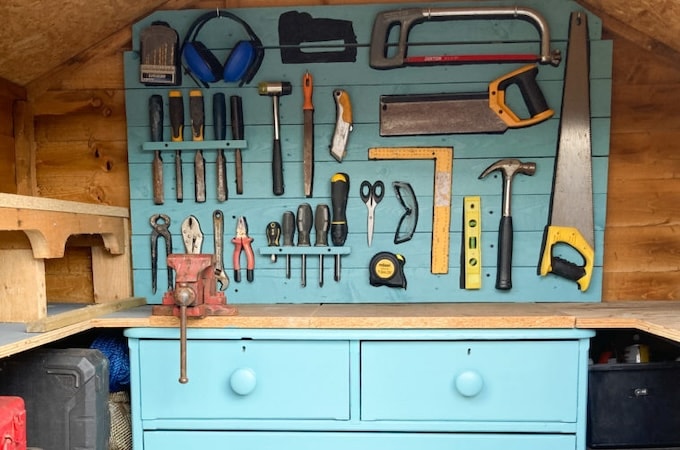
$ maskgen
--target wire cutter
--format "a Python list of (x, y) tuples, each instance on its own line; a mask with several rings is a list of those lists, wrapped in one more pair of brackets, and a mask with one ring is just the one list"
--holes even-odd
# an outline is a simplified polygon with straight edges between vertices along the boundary
[(181, 231), (185, 249), (187, 254), (200, 254), (203, 240), (203, 234), (200, 228), (200, 224), (195, 216), (189, 215), (183, 222), (181, 226)]
[(366, 205), (368, 210), (367, 237), (368, 246), (371, 247), (374, 228), (375, 216), (375, 209), (376, 207), (384, 197), (384, 183), (379, 180), (372, 184), (369, 181), (363, 180), (360, 186), (360, 196), (362, 200)]
[[(169, 231), (169, 227), (171, 222), (169, 217), (164, 214), (155, 214), (150, 217), (150, 224), (153, 230), (151, 234), (151, 255), (152, 289), (152, 293), (155, 294), (157, 290), (158, 244), (158, 238), (161, 237), (165, 239), (166, 257), (172, 253), (172, 248), (171, 235)], [(173, 269), (167, 266), (168, 289), (173, 288)]]
[(243, 216), (239, 216), (237, 220), (236, 234), (232, 241), (234, 243), (235, 247), (233, 254), (234, 279), (237, 283), (241, 281), (240, 272), (240, 257), (241, 251), (244, 251), (246, 255), (247, 269), (247, 281), (252, 282), (254, 278), (254, 255), (251, 244), (253, 240), (252, 238), (248, 236), (248, 228), (246, 218)]

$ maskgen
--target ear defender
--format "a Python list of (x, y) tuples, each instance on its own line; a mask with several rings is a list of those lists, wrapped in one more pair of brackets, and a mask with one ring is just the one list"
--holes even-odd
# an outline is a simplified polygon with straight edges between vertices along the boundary
[(246, 83), (251, 80), (245, 80), (245, 75), (256, 60), (256, 50), (250, 41), (239, 41), (230, 54), (224, 66), (223, 75), (223, 79), (227, 82), (235, 82), (243, 79)]
[[(238, 17), (229, 12), (217, 10), (217, 13), (213, 12), (203, 14), (190, 27), (182, 46), (182, 55), (188, 72), (205, 85), (216, 82), (221, 79), (227, 82), (239, 82), (239, 86), (250, 82), (260, 67), (264, 54), (262, 43), (248, 24)], [(206, 23), (215, 18), (228, 18), (240, 24), (246, 32), (250, 40), (242, 40), (237, 42), (227, 58), (223, 66), (218, 59), (197, 37), (201, 29)]]
[(202, 42), (198, 41), (194, 41), (186, 44), (184, 48), (183, 54), (186, 64), (191, 72), (201, 81), (207, 83), (212, 83), (218, 81), (222, 75), (223, 67), (213, 53), (208, 50)]

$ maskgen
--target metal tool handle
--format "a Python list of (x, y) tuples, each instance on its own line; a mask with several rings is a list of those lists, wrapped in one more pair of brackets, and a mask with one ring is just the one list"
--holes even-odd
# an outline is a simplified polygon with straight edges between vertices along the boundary
[(223, 270), (223, 252), (224, 218), (222, 211), (216, 209), (213, 213), (214, 244), (215, 266), (215, 270)]
[[(559, 52), (550, 50), (550, 36), (548, 23), (537, 11), (528, 8), (514, 7), (483, 7), (479, 8), (411, 8), (396, 10), (384, 11), (377, 14), (373, 25), (370, 48), (370, 66), (376, 69), (390, 69), (406, 65), (407, 42), (410, 29), (417, 24), (432, 19), (462, 18), (521, 19), (527, 20), (536, 27), (540, 35), (540, 53), (538, 57), (541, 63), (549, 63), (557, 66), (561, 59)], [(398, 28), (400, 32), (396, 51), (388, 57), (387, 45), (389, 34), (393, 28)]]

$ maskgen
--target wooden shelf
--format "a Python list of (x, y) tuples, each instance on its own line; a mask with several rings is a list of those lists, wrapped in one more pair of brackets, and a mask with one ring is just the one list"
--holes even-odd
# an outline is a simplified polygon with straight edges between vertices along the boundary
[(3, 270), (0, 275), (0, 284), (3, 290), (3, 307), (0, 311), (0, 322), (35, 322), (47, 318), (47, 303), (45, 269), (44, 259), (61, 258), (65, 255), (66, 243), (71, 236), (82, 235), (100, 235), (103, 245), (92, 244), (91, 249), (94, 303), (114, 302), (132, 297), (129, 211), (124, 208), (1, 193), (0, 198), (0, 257), (3, 262)]

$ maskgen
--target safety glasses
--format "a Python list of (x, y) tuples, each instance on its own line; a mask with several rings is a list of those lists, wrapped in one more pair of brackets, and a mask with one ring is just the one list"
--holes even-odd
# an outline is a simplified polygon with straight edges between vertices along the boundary
[(400, 203), (405, 210), (399, 221), (394, 238), (394, 243), (399, 244), (409, 241), (413, 236), (416, 229), (418, 218), (418, 203), (411, 185), (407, 182), (396, 181), (392, 183), (396, 195)]

